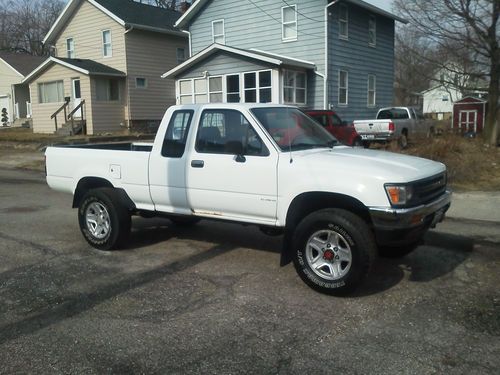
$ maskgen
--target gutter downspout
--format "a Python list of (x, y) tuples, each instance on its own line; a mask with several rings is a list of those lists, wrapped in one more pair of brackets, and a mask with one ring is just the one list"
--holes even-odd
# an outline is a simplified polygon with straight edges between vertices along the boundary
[(184, 33), (188, 34), (189, 48), (188, 46), (189, 50), (189, 59), (192, 55), (192, 45), (191, 36), (191, 32), (186, 30), (180, 30)]
[(328, 86), (327, 88), (329, 76), (328, 74), (329, 70), (328, 61), (329, 63), (328, 54), (328, 44), (329, 40), (328, 35), (329, 30), (328, 13), (328, 8), (336, 4), (340, 0), (334, 0), (326, 5), (324, 9), (324, 14), (325, 36), (325, 49), (324, 47), (325, 55), (325, 63), (324, 86), (324, 109), (327, 110), (328, 108)]
[[(127, 103), (128, 123), (126, 127), (129, 131), (132, 127), (131, 110), (130, 102), (131, 104), (130, 95), (130, 89), (129, 84), (130, 84), (129, 80), (128, 69), (127, 55), (125, 51), (126, 70), (128, 71), (126, 72), (127, 76), (125, 78), (125, 88), (127, 95)], [(134, 30), (134, 26), (130, 26), (124, 33), (124, 35)], [(125, 38), (125, 44), (126, 42), (126, 36)], [(125, 50), (126, 52), (126, 47)]]

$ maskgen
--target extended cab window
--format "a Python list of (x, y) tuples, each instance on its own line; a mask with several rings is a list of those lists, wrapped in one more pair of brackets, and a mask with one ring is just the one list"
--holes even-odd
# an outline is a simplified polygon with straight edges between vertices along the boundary
[(245, 117), (239, 111), (233, 110), (224, 110), (205, 110), (202, 114), (198, 131), (196, 143), (196, 151), (202, 153), (227, 154), (242, 154), (250, 156), (269, 156), (269, 151)]
[(193, 114), (193, 110), (180, 110), (174, 112), (170, 120), (164, 140), (161, 154), (165, 157), (170, 157), (179, 158), (183, 156), (185, 148), (187, 137)]

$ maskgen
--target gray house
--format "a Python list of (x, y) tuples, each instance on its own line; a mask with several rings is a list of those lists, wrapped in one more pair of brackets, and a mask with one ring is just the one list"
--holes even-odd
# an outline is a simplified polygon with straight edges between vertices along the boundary
[(165, 73), (163, 77), (176, 79), (176, 103), (221, 102), (257, 102), (288, 103), (311, 109), (333, 108), (346, 120), (374, 116), (377, 108), (393, 104), (394, 46), (395, 21), (407, 22), (401, 18), (361, 0), (342, 0), (329, 2), (325, 0), (248, 0), (236, 2), (229, 0), (197, 0), (175, 25), (190, 34), (190, 58), (182, 64)]

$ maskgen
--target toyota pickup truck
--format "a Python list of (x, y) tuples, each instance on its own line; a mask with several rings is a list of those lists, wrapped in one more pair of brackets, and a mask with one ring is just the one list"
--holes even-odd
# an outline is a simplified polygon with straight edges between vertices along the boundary
[(370, 143), (386, 143), (395, 140), (397, 140), (401, 148), (406, 148), (408, 144), (408, 139), (418, 134), (426, 135), (430, 135), (434, 133), (434, 129), (431, 122), (427, 120), (418, 112), (414, 108), (408, 107), (393, 107), (389, 108), (381, 108), (378, 112), (375, 120), (358, 120), (354, 121), (354, 127), (360, 136), (365, 147), (368, 147)]
[(293, 262), (298, 273), (305, 283), (317, 291), (334, 295), (344, 295), (352, 291), (364, 281), (379, 250), (390, 250), (395, 254), (403, 254), (417, 245), (427, 230), (441, 221), (450, 205), (451, 193), (447, 188), (446, 167), (441, 163), (414, 157), (342, 145), (316, 122), (295, 107), (265, 104), (207, 104), (174, 106), (167, 109), (153, 143), (129, 143), (48, 147), (46, 151), (47, 182), (52, 189), (73, 194), (73, 207), (78, 209), (79, 226), (85, 240), (96, 249), (109, 250), (124, 246), (131, 232), (131, 215), (168, 217), (176, 224), (194, 224), (202, 218), (257, 225), (266, 234), (283, 234), (282, 265)]

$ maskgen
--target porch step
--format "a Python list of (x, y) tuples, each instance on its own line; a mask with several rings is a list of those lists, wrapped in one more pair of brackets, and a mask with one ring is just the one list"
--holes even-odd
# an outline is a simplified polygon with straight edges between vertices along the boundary
[(56, 133), (59, 135), (68, 136), (76, 135), (78, 134), (82, 134), (84, 128), (86, 124), (86, 120), (75, 120), (74, 123), (74, 127), (72, 130), (72, 124), (71, 122), (63, 124), (62, 128), (58, 128)]

